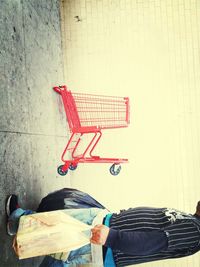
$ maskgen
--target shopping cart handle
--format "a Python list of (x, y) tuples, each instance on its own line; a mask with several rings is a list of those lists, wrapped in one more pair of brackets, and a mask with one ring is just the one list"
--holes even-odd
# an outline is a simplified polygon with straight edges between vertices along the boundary
[(57, 86), (53, 87), (54, 91), (55, 91), (60, 94), (61, 92), (61, 90), (67, 90), (67, 88), (64, 84), (64, 86)]
[(58, 87), (53, 87), (53, 90), (57, 92), (57, 93), (61, 93), (61, 89)]

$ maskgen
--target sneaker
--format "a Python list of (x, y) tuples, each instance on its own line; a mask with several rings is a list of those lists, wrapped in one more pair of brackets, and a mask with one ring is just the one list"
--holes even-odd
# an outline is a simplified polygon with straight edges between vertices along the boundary
[(6, 226), (7, 233), (9, 236), (13, 236), (16, 235), (17, 229), (15, 226), (16, 225), (12, 222), (14, 221), (9, 221), (8, 219)]
[(7, 217), (9, 217), (13, 211), (17, 209), (18, 207), (19, 209), (18, 198), (16, 195), (13, 194), (9, 196), (8, 197), (6, 201), (6, 211)]

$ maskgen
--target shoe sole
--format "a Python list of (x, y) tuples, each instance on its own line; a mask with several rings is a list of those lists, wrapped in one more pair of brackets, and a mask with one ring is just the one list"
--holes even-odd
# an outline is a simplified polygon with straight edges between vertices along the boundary
[(9, 236), (13, 236), (16, 234), (12, 232), (10, 230), (10, 224), (8, 220), (6, 226), (7, 233)]
[(8, 197), (6, 201), (6, 208), (5, 206), (7, 217), (11, 216), (10, 215), (10, 203), (12, 195), (8, 196)]
[(12, 196), (13, 195), (11, 195), (7, 197), (5, 207), (7, 217), (7, 221), (6, 226), (7, 234), (10, 236), (14, 236), (15, 234), (10, 231), (10, 224), (9, 219), (8, 221), (10, 214), (11, 216), (10, 209), (10, 203)]

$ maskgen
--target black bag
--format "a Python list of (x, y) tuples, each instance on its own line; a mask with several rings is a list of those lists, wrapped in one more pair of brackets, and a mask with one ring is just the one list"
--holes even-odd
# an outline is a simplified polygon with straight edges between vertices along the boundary
[(37, 212), (43, 212), (56, 210), (63, 209), (69, 209), (88, 208), (92, 208), (94, 207), (103, 209), (106, 208), (88, 194), (73, 188), (64, 188), (62, 189), (49, 194), (41, 200), (41, 201), (37, 210)]

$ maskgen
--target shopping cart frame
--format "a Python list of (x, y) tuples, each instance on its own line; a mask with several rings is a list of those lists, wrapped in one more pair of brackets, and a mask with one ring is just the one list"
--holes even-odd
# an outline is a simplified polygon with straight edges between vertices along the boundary
[[(127, 163), (129, 159), (119, 158), (109, 158), (93, 155), (93, 151), (99, 142), (102, 137), (102, 129), (122, 128), (127, 127), (130, 122), (129, 117), (130, 112), (129, 101), (129, 97), (119, 98), (115, 97), (114, 100), (107, 96), (87, 94), (73, 93), (69, 90), (68, 90), (66, 85), (52, 87), (55, 91), (61, 95), (63, 104), (65, 111), (71, 135), (63, 152), (61, 158), (64, 164), (59, 166), (57, 170), (60, 175), (66, 175), (69, 169), (74, 171), (79, 163), (112, 163), (112, 166), (110, 168), (110, 173), (113, 175), (118, 175), (121, 169), (120, 163)], [(107, 122), (100, 121), (101, 125), (91, 125), (83, 126), (80, 117), (80, 111), (78, 111), (77, 105), (78, 101), (81, 102), (81, 97), (84, 99), (89, 99), (89, 105), (95, 104), (91, 102), (100, 101), (107, 107), (108, 105), (118, 105), (118, 101), (121, 105), (117, 111), (118, 113), (123, 112), (123, 122), (114, 121), (113, 123), (111, 119), (111, 125)], [(80, 147), (81, 141), (85, 135), (89, 136), (90, 140), (89, 142), (80, 154), (77, 154)], [(70, 159), (66, 159), (67, 155)], [(88, 124), (87, 120), (85, 124)], [(82, 112), (85, 113), (84, 109)], [(96, 108), (92, 106), (93, 109)]]

